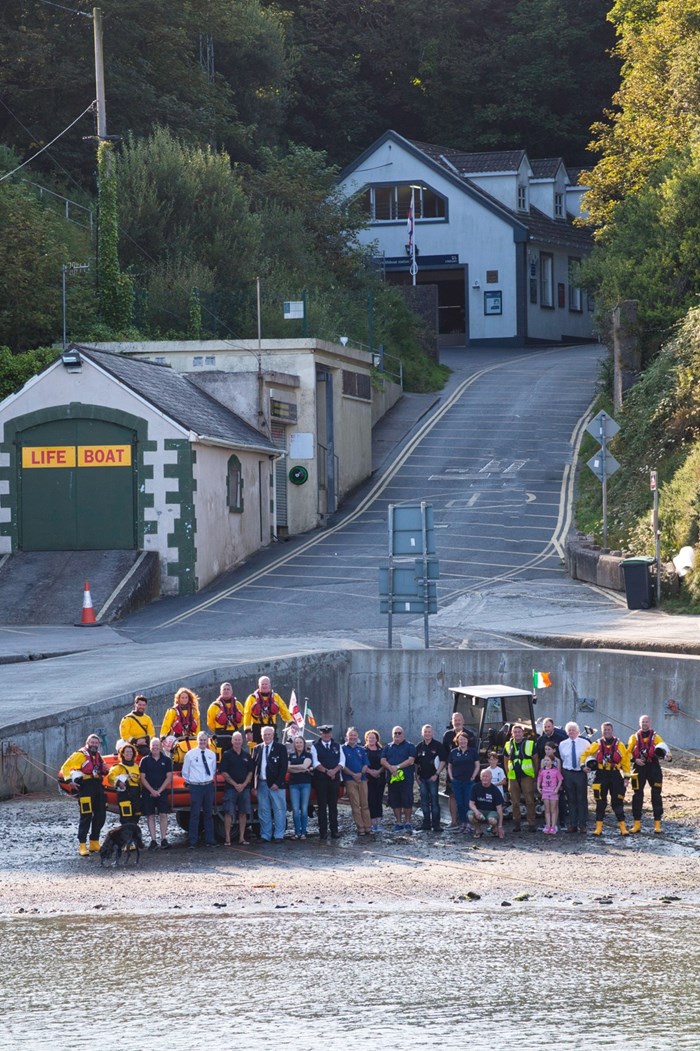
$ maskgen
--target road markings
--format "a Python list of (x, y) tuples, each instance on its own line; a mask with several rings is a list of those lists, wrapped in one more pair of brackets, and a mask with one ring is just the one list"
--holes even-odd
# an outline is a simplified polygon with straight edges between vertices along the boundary
[[(146, 631), (145, 635), (182, 623), (201, 611), (207, 610), (290, 562), (301, 554), (323, 542), (355, 521), (380, 497), (415, 450), (425, 438), (461, 398), (465, 391), (486, 375), (512, 365), (518, 358), (512, 358), (481, 369), (458, 385), (452, 393), (420, 427), (399, 454), (393, 464), (368, 492), (355, 509), (320, 536), (314, 536), (286, 554), (190, 609)], [(535, 567), (555, 553), (557, 540), (552, 538), (540, 554), (519, 568), (491, 579), (496, 582), (502, 579), (510, 579), (522, 572)], [(574, 433), (580, 432), (577, 448), (583, 436), (583, 432), (591, 414), (590, 407), (578, 423)], [(532, 354), (531, 359), (561, 353), (558, 347)], [(563, 506), (566, 510), (573, 497), (573, 487), (569, 497), (564, 498)], [(562, 503), (561, 498), (558, 525), (562, 517)], [(456, 591), (445, 597), (456, 596), (464, 592)]]

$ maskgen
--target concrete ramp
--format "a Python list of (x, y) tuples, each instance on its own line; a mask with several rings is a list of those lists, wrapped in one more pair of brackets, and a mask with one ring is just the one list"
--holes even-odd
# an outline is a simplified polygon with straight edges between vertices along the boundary
[(159, 560), (156, 552), (118, 551), (68, 551), (18, 552), (4, 557), (0, 562), (0, 624), (33, 624), (72, 625), (81, 620), (84, 580), (88, 580), (95, 613), (101, 623), (109, 623), (151, 601), (159, 592)]

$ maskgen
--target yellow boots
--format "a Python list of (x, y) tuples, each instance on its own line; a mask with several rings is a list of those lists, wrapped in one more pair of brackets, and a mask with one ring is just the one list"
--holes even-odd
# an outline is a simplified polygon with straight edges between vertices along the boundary
[(635, 818), (632, 829), (630, 830), (632, 834), (636, 834), (641, 832), (641, 820), (636, 820)]
[(618, 822), (621, 836), (625, 837), (630, 835), (630, 831), (627, 828), (626, 824), (624, 820)]
[(595, 828), (592, 835), (598, 836), (602, 835), (603, 827), (603, 821), (596, 821)]
[(660, 818), (659, 820), (654, 820), (654, 833), (659, 835), (662, 831), (661, 822)]
[(89, 844), (89, 852), (92, 853), (99, 852), (100, 846), (99, 840), (90, 839)]
[(79, 845), (79, 855), (82, 857), (88, 857), (89, 853), (88, 847), (86, 843), (80, 842)]

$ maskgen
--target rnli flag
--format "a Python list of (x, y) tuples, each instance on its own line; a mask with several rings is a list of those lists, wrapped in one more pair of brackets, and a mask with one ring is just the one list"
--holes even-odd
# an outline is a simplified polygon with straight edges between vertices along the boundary
[(291, 714), (297, 726), (302, 730), (304, 729), (304, 718), (299, 707), (295, 691), (293, 690), (290, 697), (289, 708)]

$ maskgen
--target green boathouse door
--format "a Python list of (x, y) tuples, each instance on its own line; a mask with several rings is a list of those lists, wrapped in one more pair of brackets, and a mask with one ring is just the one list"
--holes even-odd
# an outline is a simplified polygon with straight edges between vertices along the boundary
[(135, 431), (107, 421), (88, 419), (61, 419), (40, 424), (18, 433), (19, 511), (19, 548), (26, 551), (53, 550), (97, 550), (130, 549), (136, 547), (135, 488)]

